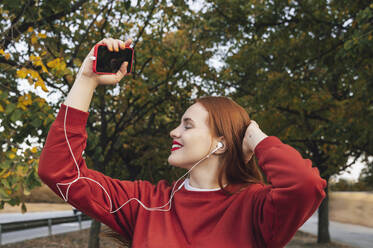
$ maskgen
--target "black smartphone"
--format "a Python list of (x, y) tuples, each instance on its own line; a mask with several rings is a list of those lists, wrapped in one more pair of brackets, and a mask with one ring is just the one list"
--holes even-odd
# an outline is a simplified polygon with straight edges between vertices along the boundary
[(121, 49), (117, 52), (113, 51), (113, 52), (109, 51), (105, 44), (99, 44), (95, 46), (94, 54), (96, 58), (93, 64), (93, 71), (98, 74), (115, 74), (120, 68), (123, 62), (128, 62), (127, 71), (128, 74), (131, 73), (132, 69), (134, 51), (133, 48), (127, 47), (125, 49)]

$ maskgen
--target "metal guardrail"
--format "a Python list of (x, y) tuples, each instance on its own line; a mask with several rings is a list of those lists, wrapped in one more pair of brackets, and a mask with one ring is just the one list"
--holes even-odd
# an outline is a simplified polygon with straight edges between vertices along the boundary
[(35, 219), (33, 220), (19, 221), (4, 223), (0, 223), (0, 245), (2, 245), (2, 233), (3, 233), (22, 230), (40, 227), (43, 227), (48, 226), (48, 236), (52, 235), (52, 226), (54, 225), (66, 223), (79, 222), (79, 229), (82, 229), (82, 221), (89, 220), (91, 220), (91, 218), (85, 214), (79, 213), (74, 216), (61, 217), (49, 218)]

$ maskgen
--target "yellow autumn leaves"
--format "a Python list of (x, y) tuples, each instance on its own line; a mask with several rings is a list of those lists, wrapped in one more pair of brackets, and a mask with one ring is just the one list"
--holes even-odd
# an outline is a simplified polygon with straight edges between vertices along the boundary
[[(26, 93), (28, 94), (23, 95), (18, 98), (18, 101), (16, 107), (21, 109), (25, 111), (27, 111), (27, 107), (31, 105), (32, 105), (33, 102), (36, 102), (41, 108), (45, 103), (46, 105), (46, 100), (40, 97), (34, 97), (34, 99), (32, 99), (32, 95), (30, 93)], [(4, 107), (0, 104), (0, 113), (5, 111)], [(7, 100), (5, 100), (5, 104), (9, 104), (11, 103)], [(0, 91), (0, 95), (2, 93), (1, 89)], [(45, 121), (47, 120), (46, 118)]]
[(47, 37), (46, 34), (39, 33), (35, 33), (33, 27), (29, 27), (27, 31), (27, 32), (32, 33), (31, 36), (31, 44), (35, 45), (36, 44), (38, 39), (42, 38), (46, 38)]
[(5, 179), (11, 175), (11, 171), (9, 170), (4, 170), (0, 172), (0, 179)]
[[(16, 155), (18, 149), (16, 148), (12, 148), (11, 151), (9, 151), (7, 156), (11, 159), (13, 159), (17, 156)], [(33, 147), (30, 149), (31, 153), (36, 153), (37, 151), (37, 147)]]
[(10, 54), (9, 53), (5, 53), (3, 49), (0, 49), (0, 55), (4, 56), (6, 60), (9, 60), (10, 56)]
[[(56, 58), (48, 62), (45, 66), (41, 57), (47, 54), (46, 50), (40, 54), (40, 56), (36, 55), (30, 55), (29, 60), (34, 67), (33, 68), (27, 67), (23, 67), (17, 70), (16, 74), (18, 78), (27, 79), (31, 86), (34, 84), (34, 88), (40, 87), (45, 92), (49, 92), (42, 77), (39, 73), (48, 73), (47, 67), (53, 70), (58, 73), (66, 71), (66, 64), (63, 58)], [(38, 33), (31, 27), (26, 31), (31, 34), (31, 44), (35, 46), (39, 39), (43, 39), (47, 38), (47, 34)], [(7, 54), (3, 49), (0, 49), (0, 56), (3, 56), (7, 60), (9, 60), (11, 56), (8, 52)], [(40, 68), (41, 72), (34, 69), (35, 67)], [(0, 111), (1, 113), (1, 106)]]
[[(30, 33), (32, 33), (31, 38), (31, 44), (35, 45), (36, 44), (38, 39), (45, 39), (47, 37), (46, 34), (39, 33), (35, 33), (33, 28), (31, 27), (29, 27), (27, 31)], [(6, 52), (2, 49), (0, 49), (0, 55), (4, 56), (6, 60), (9, 60), (10, 56), (10, 54), (8, 53), (4, 53)]]
[[(4, 112), (5, 111), (2, 105), (0, 103), (0, 112)], [(0, 89), (0, 94), (1, 96), (2, 92)]]
[(27, 78), (30, 84), (32, 85), (34, 82), (35, 79), (35, 84), (34, 88), (36, 89), (39, 85), (41, 87), (44, 92), (49, 92), (45, 85), (44, 80), (43, 80), (38, 72), (32, 69), (29, 69), (24, 67), (17, 71), (17, 77), (22, 78)]
[(17, 108), (20, 108), (24, 110), (25, 111), (27, 110), (27, 106), (31, 105), (32, 103), (31, 95), (29, 93), (19, 97), (18, 99)]
[(56, 69), (58, 71), (62, 71), (66, 69), (66, 65), (65, 61), (61, 58), (57, 58), (53, 60), (48, 62), (47, 65), (48, 67), (52, 69)]
[[(21, 69), (17, 70), (16, 74), (18, 78), (25, 79), (29, 81), (30, 85), (34, 84), (35, 90), (39, 85), (44, 92), (50, 92), (45, 85), (44, 81), (38, 71), (31, 68), (23, 67)], [(56, 58), (48, 62), (46, 67), (44, 64), (40, 56), (30, 55), (29, 59), (33, 66), (40, 68), (42, 73), (48, 73), (48, 67), (57, 71), (64, 71), (66, 68), (66, 64), (63, 58)], [(43, 39), (47, 37), (46, 34), (36, 33), (32, 27), (28, 28), (27, 32), (31, 33), (31, 42), (34, 46), (37, 43), (38, 39)], [(2, 50), (0, 50), (0, 55), (6, 56), (7, 54)], [(41, 55), (42, 56), (48, 52), (44, 51)]]
[[(25, 166), (24, 164), (19, 164), (17, 165), (13, 168), (5, 168), (0, 171), (0, 179), (5, 179), (7, 178), (13, 174), (15, 174), (22, 177), (26, 176), (31, 167), (29, 167), (31, 164), (35, 162), (38, 163), (39, 160), (35, 158), (32, 158), (28, 160), (27, 163), (29, 166)], [(8, 158), (13, 160), (14, 159), (16, 158), (16, 154), (18, 150), (17, 148), (12, 148), (11, 151), (7, 152), (7, 154)], [(37, 147), (33, 147), (30, 149), (26, 149), (28, 150), (33, 154), (37, 153), (38, 150)]]
[[(17, 77), (23, 79), (27, 78), (30, 84), (32, 85), (35, 80), (35, 84), (34, 88), (36, 89), (39, 85), (45, 93), (50, 91), (46, 88), (44, 81), (36, 70), (24, 67), (23, 67), (17, 71)], [(35, 66), (39, 66), (43, 72), (47, 73), (48, 69), (46, 68), (48, 67), (57, 71), (63, 71), (66, 69), (66, 65), (65, 61), (61, 58), (57, 58), (50, 61), (47, 64), (47, 67), (44, 65), (40, 57), (38, 56), (31, 55), (30, 60)]]
[[(16, 166), (16, 167), (15, 171), (14, 169), (6, 168), (0, 171), (0, 179), (5, 179), (7, 178), (14, 173), (15, 173), (20, 176), (25, 176), (27, 172), (29, 169), (28, 167), (20, 164), (21, 165)], [(7, 152), (8, 154), (7, 153), (8, 158), (13, 160), (14, 159), (16, 158), (17, 148), (12, 148), (11, 151)], [(31, 153), (35, 154), (38, 150), (37, 151), (37, 147), (33, 147), (30, 149)], [(30, 164), (34, 162), (35, 160), (36, 159), (31, 159), (26, 163), (29, 164)]]

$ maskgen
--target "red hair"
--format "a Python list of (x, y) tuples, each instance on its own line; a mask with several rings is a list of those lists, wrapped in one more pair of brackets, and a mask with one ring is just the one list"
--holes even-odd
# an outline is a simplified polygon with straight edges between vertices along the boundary
[(222, 166), (218, 178), (219, 186), (227, 193), (231, 193), (224, 189), (223, 182), (223, 178), (225, 175), (228, 185), (234, 185), (241, 184), (246, 185), (252, 183), (264, 183), (264, 178), (255, 161), (254, 156), (246, 163), (243, 155), (242, 144), (245, 133), (247, 128), (250, 123), (250, 119), (246, 110), (228, 97), (217, 96), (209, 96), (196, 99), (195, 102), (201, 104), (206, 109), (209, 114), (208, 124), (212, 135), (216, 137), (224, 136), (226, 151), (221, 156)]

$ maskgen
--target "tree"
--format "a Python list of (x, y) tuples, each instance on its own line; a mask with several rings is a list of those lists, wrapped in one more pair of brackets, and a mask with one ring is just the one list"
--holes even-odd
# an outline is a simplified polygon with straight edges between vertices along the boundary
[(366, 166), (368, 167), (363, 168), (360, 174), (359, 178), (359, 182), (360, 182), (366, 185), (369, 189), (369, 190), (373, 190), (373, 167), (372, 163), (370, 163)]
[[(49, 61), (51, 67), (59, 65), (51, 57), (45, 49), (40, 45), (47, 37), (43, 29), (47, 22), (53, 22), (58, 20), (81, 7), (84, 1), (79, 1), (70, 4), (69, 1), (45, 2), (25, 1), (1, 1), (0, 10), (3, 18), (0, 24), (1, 35), (0, 40), (0, 111), (2, 132), (0, 132), (1, 148), (0, 157), (1, 161), (0, 182), (0, 209), (6, 203), (12, 205), (22, 204), (22, 211), (27, 211), (24, 202), (24, 198), (34, 186), (41, 186), (37, 174), (37, 167), (40, 151), (35, 143), (42, 142), (48, 130), (47, 128), (54, 119), (53, 108), (46, 103), (45, 99), (33, 93), (20, 90), (17, 83), (21, 79), (27, 80), (33, 86), (42, 88), (46, 92), (50, 91), (45, 86), (46, 82), (49, 87), (58, 90), (51, 81), (46, 78), (51, 73), (45, 64)], [(22, 144), (26, 144), (29, 148), (23, 149)], [(31, 138), (38, 139), (31, 143)], [(25, 45), (25, 49), (18, 48)], [(39, 11), (33, 11), (35, 7)]]
[[(162, 178), (171, 180), (181, 172), (170, 168), (166, 163), (171, 143), (169, 132), (178, 123), (183, 112), (190, 103), (192, 94), (199, 96), (210, 90), (207, 86), (202, 86), (196, 75), (211, 72), (206, 62), (213, 54), (207, 50), (212, 44), (202, 27), (197, 15), (182, 1), (169, 2), (165, 1), (138, 2), (134, 5), (129, 1), (46, 1), (39, 2), (31, 1), (23, 4), (21, 9), (12, 1), (6, 1), (1, 4), (1, 10), (5, 15), (6, 24), (1, 23), (3, 45), (0, 58), (0, 65), (2, 69), (2, 85), (5, 90), (4, 97), (15, 94), (13, 98), (4, 99), (5, 103), (14, 105), (17, 99), (27, 94), (18, 90), (16, 86), (20, 79), (26, 79), (33, 85), (53, 94), (57, 92), (61, 95), (56, 102), (48, 102), (32, 93), (26, 93), (32, 96), (35, 107), (25, 109), (25, 114), (12, 117), (12, 112), (5, 110), (3, 118), (13, 126), (17, 119), (23, 122), (22, 127), (15, 130), (25, 135), (38, 136), (40, 143), (44, 143), (49, 126), (54, 119), (54, 115), (73, 83), (78, 69), (89, 50), (95, 43), (107, 36), (122, 39), (130, 36), (134, 39), (135, 61), (132, 75), (125, 78), (118, 86), (98, 88), (89, 110), (87, 129), (89, 139), (85, 153), (86, 160), (89, 167), (120, 179), (134, 180), (140, 178), (155, 182)], [(92, 228), (89, 247), (98, 247), (97, 235), (100, 229), (100, 224), (94, 220)], [(18, 147), (25, 139), (12, 141), (10, 129), (6, 129), (4, 140), (9, 142)], [(21, 182), (23, 175), (17, 175), (13, 182)], [(23, 49), (17, 49), (18, 44), (25, 44)], [(12, 148), (7, 148), (6, 154), (10, 154)], [(42, 130), (38, 134), (35, 126)], [(24, 153), (19, 156), (27, 160)], [(18, 202), (6, 201), (12, 205)], [(26, 119), (26, 112), (31, 116)], [(21, 168), (26, 167), (20, 163)]]
[[(208, 29), (218, 37), (217, 44), (226, 48), (222, 58), (225, 62), (218, 77), (207, 75), (205, 80), (217, 80), (221, 86), (232, 89), (231, 96), (248, 109), (254, 119), (258, 121), (269, 134), (274, 134), (297, 149), (306, 157), (310, 158), (318, 168), (322, 177), (328, 181), (331, 176), (348, 167), (347, 160), (351, 157), (356, 161), (361, 155), (367, 159), (373, 152), (372, 107), (372, 55), (373, 31), (372, 27), (373, 5), (368, 1), (245, 1), (229, 1), (211, 0), (204, 11), (204, 17), (208, 25)], [(319, 209), (319, 222), (318, 243), (330, 242), (328, 227), (328, 193)]]

